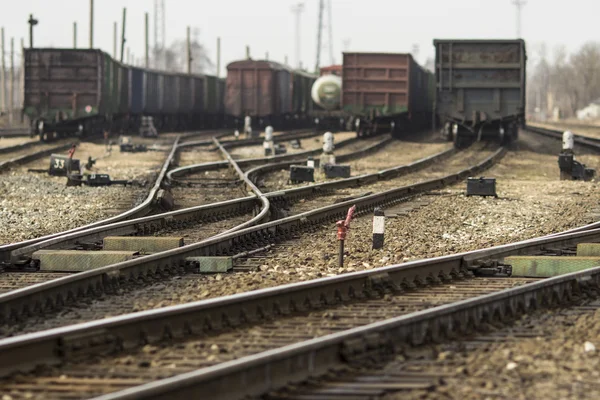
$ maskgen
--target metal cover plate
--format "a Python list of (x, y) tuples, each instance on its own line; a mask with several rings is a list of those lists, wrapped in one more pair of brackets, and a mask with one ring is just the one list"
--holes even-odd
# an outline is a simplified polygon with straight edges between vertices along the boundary
[(560, 275), (584, 270), (600, 266), (600, 257), (560, 256), (512, 256), (504, 258), (504, 263), (512, 266), (512, 277), (552, 277)]

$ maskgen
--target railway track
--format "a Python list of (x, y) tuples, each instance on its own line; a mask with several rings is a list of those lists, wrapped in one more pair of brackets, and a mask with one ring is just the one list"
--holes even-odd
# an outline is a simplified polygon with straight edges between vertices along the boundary
[[(303, 379), (368, 359), (384, 359), (393, 353), (395, 342), (417, 344), (453, 333), (460, 334), (480, 323), (498, 320), (532, 308), (554, 304), (586, 288), (596, 288), (600, 280), (600, 267), (547, 280), (482, 276), (498, 271), (486, 269), (489, 261), (500, 261), (511, 255), (522, 254), (558, 255), (568, 252), (579, 243), (599, 242), (600, 229), (549, 238), (539, 238), (502, 246), (311, 281), (129, 315), (17, 337), (0, 341), (0, 365), (7, 387), (16, 395), (33, 389), (46, 382), (44, 395), (68, 392), (78, 395), (80, 390), (95, 390), (94, 394), (152, 381), (129, 391), (118, 392), (103, 398), (167, 398), (162, 396), (188, 396), (212, 393), (211, 398), (239, 398), (249, 395), (258, 395)], [(36, 363), (48, 365), (30, 375), (20, 375), (17, 381), (10, 377), (10, 373), (30, 371)], [(89, 385), (90, 379), (97, 379), (93, 389)], [(62, 376), (68, 389), (59, 380)]]
[(600, 307), (600, 300), (583, 292), (579, 301), (570, 303), (566, 302), (550, 310), (541, 309), (516, 320), (495, 321), (454, 340), (414, 347), (405, 345), (397, 352), (401, 356), (391, 357), (391, 361), (351, 366), (344, 370), (304, 383), (297, 383), (259, 397), (263, 400), (318, 398), (325, 400), (336, 399), (353, 390), (356, 400), (422, 399), (459, 398), (472, 396), (498, 398), (549, 398), (558, 397), (597, 398), (598, 386), (589, 373), (593, 366), (584, 371), (596, 351), (581, 349), (585, 340), (575, 346), (564, 346), (580, 339), (571, 335), (585, 336), (585, 327), (577, 328), (584, 321), (593, 320)]
[[(212, 255), (231, 255), (239, 258), (247, 252), (259, 249), (271, 248), (274, 244), (291, 238), (301, 232), (338, 217), (345, 212), (350, 201), (323, 207), (295, 216), (281, 219), (235, 232), (225, 232), (218, 236), (187, 245), (181, 248), (147, 256), (134, 260), (141, 265), (147, 265), (141, 270), (158, 272), (167, 266), (164, 272), (184, 271), (190, 267), (185, 261), (192, 254)], [(0, 301), (4, 303), (9, 314), (4, 315), (24, 316), (28, 314), (32, 304), (27, 304), (32, 297), (36, 299), (45, 298), (52, 304), (58, 295), (63, 298), (71, 293), (83, 294), (90, 291), (74, 288), (92, 284), (95, 288), (100, 281), (108, 293), (124, 284), (134, 283), (129, 279), (123, 280), (112, 273), (117, 279), (106, 281), (106, 272), (127, 267), (130, 263), (126, 262), (103, 268), (78, 274), (13, 292), (0, 297)], [(177, 211), (161, 215), (123, 222), (110, 226), (96, 228), (86, 233), (90, 239), (107, 236), (135, 234), (139, 232), (147, 235), (170, 226), (180, 228), (185, 226), (184, 221), (190, 221), (190, 214), (203, 215), (215, 222), (215, 213), (220, 210), (223, 216), (242, 215), (256, 209), (257, 201), (256, 197), (251, 196), (241, 199), (234, 200)], [(476, 171), (487, 168), (503, 155), (506, 150), (502, 148), (476, 166), (464, 170), (441, 179), (433, 180), (391, 190), (383, 193), (367, 196), (355, 201), (361, 213), (367, 212), (377, 205), (392, 204), (408, 197), (453, 183), (460, 180)], [(81, 234), (75, 233), (76, 238), (70, 245), (85, 241)], [(159, 260), (165, 258), (172, 260), (172, 266), (165, 265)], [(155, 265), (145, 263), (146, 260), (161, 265), (157, 270)], [(421, 161), (426, 164), (431, 162), (431, 156)], [(248, 207), (240, 212), (240, 206)], [(64, 248), (67, 242), (60, 244)], [(128, 275), (118, 274), (123, 277)], [(397, 167), (401, 170), (405, 167)]]
[[(255, 400), (312, 399), (334, 400), (346, 394), (357, 400), (428, 399), (472, 397), (511, 398), (522, 396), (529, 398), (553, 398), (559, 390), (559, 397), (595, 398), (598, 388), (592, 377), (582, 378), (584, 368), (577, 365), (590, 363), (588, 356), (577, 362), (577, 356), (566, 351), (588, 351), (576, 349), (560, 349), (562, 342), (569, 342), (567, 328), (579, 324), (581, 317), (593, 318), (600, 308), (600, 302), (593, 292), (595, 284), (591, 283), (580, 290), (575, 289), (572, 294), (577, 300), (562, 299), (548, 306), (541, 306), (539, 310), (529, 308), (527, 314), (497, 318), (490, 322), (477, 321), (472, 327), (448, 340), (429, 341), (420, 346), (412, 346), (408, 343), (399, 343), (391, 357), (383, 357), (360, 364), (350, 362), (346, 366), (321, 377), (303, 382), (296, 382), (283, 388), (260, 396)], [(542, 346), (538, 343), (552, 343), (560, 347)]]
[(58, 142), (49, 144), (41, 142), (29, 142), (18, 145), (0, 148), (0, 171), (4, 171), (16, 166), (24, 164), (50, 155), (54, 153), (62, 152), (70, 148), (77, 141), (64, 139)]
[[(155, 382), (102, 398), (154, 398), (208, 394), (212, 397), (258, 394), (285, 386), (290, 380), (301, 381), (306, 374), (315, 376), (330, 368), (348, 368), (349, 360), (361, 362), (366, 358), (380, 358), (394, 348), (390, 342), (396, 338), (399, 328), (394, 324), (393, 334), (385, 335), (385, 341), (379, 340), (381, 330), (403, 319), (409, 325), (427, 311), (406, 308), (412, 314), (371, 325), (368, 316), (387, 309), (397, 296), (414, 294), (415, 286), (435, 294), (437, 289), (456, 286), (460, 283), (487, 280), (492, 278), (469, 277), (468, 270), (480, 273), (485, 260), (499, 260), (513, 254), (557, 254), (564, 250), (569, 251), (577, 243), (598, 241), (600, 232), (587, 225), (588, 232), (557, 235), (509, 245), (430, 260), (419, 261), (382, 269), (254, 292), (195, 304), (204, 306), (191, 311), (193, 304), (171, 308), (172, 315), (165, 309), (137, 314), (135, 320), (139, 327), (125, 327), (126, 316), (115, 319), (115, 326), (107, 331), (105, 325), (86, 326), (87, 331), (64, 331), (61, 340), (56, 335), (47, 346), (60, 344), (60, 353), (69, 355), (56, 357), (61, 367), (42, 370), (45, 376), (21, 376), (16, 384), (10, 379), (7, 387), (15, 393), (30, 396), (40, 385), (50, 392), (101, 393), (101, 385), (111, 391), (175, 375), (172, 379)], [(495, 282), (507, 281), (523, 285), (514, 297), (553, 299), (546, 283), (554, 279), (530, 283), (504, 278), (493, 278)], [(326, 327), (337, 333), (282, 348), (277, 347), (315, 336), (302, 330), (306, 326), (313, 327), (329, 319), (333, 321)], [(277, 316), (291, 314), (290, 318), (307, 318), (306, 312), (313, 309), (313, 320), (298, 320), (288, 328), (274, 330), (285, 322)], [(272, 333), (269, 345), (259, 339), (250, 346), (237, 345), (249, 338), (259, 338), (268, 332), (283, 332), (282, 336)], [(436, 312), (454, 311), (454, 317), (464, 323), (466, 311), (455, 311), (454, 304), (435, 308)], [(469, 315), (476, 319), (482, 317), (478, 307), (493, 297), (494, 293), (478, 299)], [(98, 356), (128, 346), (134, 349), (144, 346), (139, 353), (122, 353), (118, 356)], [(596, 271), (591, 283), (587, 275), (574, 278), (583, 286), (595, 287), (600, 271)], [(242, 328), (257, 321), (267, 321), (258, 328), (220, 334), (215, 331)], [(421, 331), (410, 326), (401, 331), (417, 342), (424, 336), (414, 334)], [(270, 344), (278, 349), (234, 361), (231, 359), (265, 350)], [(495, 297), (496, 307), (503, 307), (501, 301), (509, 305), (504, 291)], [(204, 347), (192, 336), (205, 333), (219, 335), (206, 337)], [(104, 363), (97, 369), (84, 370), (92, 359)], [(359, 305), (373, 300), (374, 306), (361, 313)], [(98, 377), (105, 374), (109, 364), (115, 373), (106, 380)], [(41, 338), (33, 333), (30, 344), (39, 345)], [(339, 315), (327, 313), (340, 307), (345, 310)], [(376, 333), (355, 333), (362, 329), (375, 329)], [(237, 387), (246, 391), (234, 393), (229, 390)], [(474, 296), (482, 293), (475, 290), (466, 290)], [(337, 341), (340, 335), (352, 335), (341, 341)], [(269, 325), (269, 317), (276, 316), (277, 320)], [(226, 361), (214, 366), (208, 362)], [(458, 333), (463, 325), (455, 325)], [(323, 329), (322, 336), (331, 333)], [(316, 362), (306, 364), (309, 358)], [(297, 366), (291, 372), (289, 365)], [(555, 282), (557, 287), (565, 282)]]
[[(573, 134), (575, 143), (595, 150), (600, 150), (600, 138), (598, 138), (577, 134)], [(562, 140), (562, 136), (563, 132), (557, 130), (544, 128), (528, 125), (526, 128), (526, 130), (542, 135), (560, 140)]]
[[(194, 181), (192, 185), (188, 179), (183, 187), (176, 185), (172, 190), (177, 200), (176, 210), (206, 204), (217, 201), (222, 201), (248, 195), (242, 188), (243, 179), (238, 178), (229, 182), (230, 170), (210, 170), (202, 174), (203, 180)], [(186, 242), (196, 242), (229, 230), (252, 219), (253, 204), (248, 203), (247, 207), (243, 206), (238, 208), (239, 214), (233, 215), (227, 214), (221, 219), (213, 220), (212, 215), (207, 215), (207, 220), (200, 226), (193, 226), (185, 227), (180, 225), (169, 227), (158, 233), (159, 236), (169, 236), (176, 234), (184, 237)], [(69, 273), (60, 274), (44, 272), (7, 272), (1, 277), (4, 281), (5, 292), (38, 283), (69, 275)], [(220, 159), (219, 153), (203, 147), (200, 151), (187, 151), (188, 155), (183, 157), (184, 164), (187, 156), (191, 161), (196, 160), (199, 155), (203, 158), (212, 157), (216, 159)], [(231, 192), (235, 188), (238, 192), (238, 196)], [(137, 221), (133, 220), (131, 225), (135, 225)], [(178, 151), (177, 155), (182, 156)], [(210, 173), (210, 177), (205, 175)]]
[[(139, 217), (148, 214), (153, 206), (156, 204), (155, 200), (159, 190), (163, 187), (163, 180), (166, 176), (166, 172), (174, 162), (175, 157), (178, 151), (190, 145), (189, 141), (180, 148), (179, 145), (179, 139), (176, 138), (172, 148), (166, 159), (162, 169), (158, 175), (157, 183), (151, 188), (149, 196), (137, 206), (118, 215), (73, 229), (55, 234), (46, 235), (33, 239), (26, 240), (21, 242), (0, 246), (0, 263), (9, 261), (11, 252), (26, 247), (33, 246), (39, 243), (65, 236), (84, 230), (105, 225), (118, 221)], [(241, 146), (254, 143), (251, 141), (240, 140), (227, 143), (231, 146)], [(193, 137), (199, 134), (206, 135), (212, 132), (202, 132), (183, 134), (188, 138)], [(215, 168), (223, 167), (223, 162), (217, 162)], [(293, 133), (282, 134), (283, 137), (293, 137)], [(219, 132), (217, 136), (229, 134), (225, 132)], [(313, 131), (309, 133), (313, 136), (316, 135)], [(260, 160), (255, 160), (255, 162), (260, 162)]]
[(0, 263), (10, 260), (10, 256), (11, 252), (21, 248), (34, 245), (41, 242), (84, 230), (100, 226), (133, 217), (147, 214), (151, 208), (156, 202), (156, 197), (162, 186), (164, 178), (176, 151), (179, 138), (176, 138), (169, 153), (166, 158), (154, 184), (145, 200), (137, 206), (129, 210), (118, 215), (64, 232), (48, 235), (16, 243), (0, 246)]
[(30, 136), (31, 129), (29, 128), (0, 128), (0, 138), (10, 138), (17, 137)]

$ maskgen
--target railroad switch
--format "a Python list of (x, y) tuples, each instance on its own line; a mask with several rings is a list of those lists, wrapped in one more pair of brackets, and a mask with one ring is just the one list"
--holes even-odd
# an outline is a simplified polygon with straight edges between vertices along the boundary
[(286, 154), (287, 152), (287, 150), (284, 144), (275, 144), (274, 147), (274, 154), (277, 155), (282, 154)]
[(52, 154), (50, 157), (50, 165), (47, 171), (49, 175), (56, 176), (66, 176), (72, 171), (80, 171), (80, 159), (74, 159), (73, 156), (75, 149), (76, 145), (72, 145), (74, 146), (69, 150), (69, 155)]
[(323, 167), (326, 178), (349, 178), (351, 174), (351, 167), (348, 165), (334, 165), (327, 163)]
[(83, 184), (94, 187), (102, 186), (119, 185), (125, 185), (132, 184), (132, 181), (124, 180), (111, 180), (109, 174), (92, 174), (88, 175), (74, 174), (70, 174), (68, 177), (67, 186), (80, 186)]
[(559, 155), (558, 162), (560, 170), (560, 180), (578, 180), (589, 181), (593, 179), (595, 175), (595, 170), (590, 168), (589, 168), (574, 159), (574, 135), (569, 131), (565, 131), (563, 134), (563, 141), (562, 150)]
[(148, 151), (146, 146), (141, 144), (134, 144), (132, 141), (131, 137), (127, 136), (121, 136), (119, 140), (120, 152), (144, 152)]
[(290, 181), (294, 184), (302, 182), (314, 182), (314, 167), (305, 166), (301, 165), (290, 165)]
[(149, 116), (143, 116), (142, 119), (139, 134), (140, 132), (140, 136), (145, 137), (158, 137), (158, 133), (153, 123), (153, 117)]
[(475, 265), (469, 268), (472, 273), (476, 276), (487, 277), (508, 277), (512, 276), (512, 267), (510, 264), (506, 264), (499, 262), (496, 260), (490, 260), (486, 261), (480, 261)]
[(559, 155), (558, 162), (560, 170), (560, 176), (561, 180), (577, 180), (590, 181), (594, 178), (595, 174), (595, 169), (589, 168), (574, 159), (574, 154), (564, 152)]
[(467, 196), (492, 196), (497, 198), (496, 187), (496, 178), (483, 178), (485, 177), (475, 178), (469, 177), (467, 180)]

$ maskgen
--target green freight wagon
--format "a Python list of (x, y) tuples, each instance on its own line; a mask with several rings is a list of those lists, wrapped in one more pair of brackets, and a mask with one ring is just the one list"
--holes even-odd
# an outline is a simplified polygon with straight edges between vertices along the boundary
[(495, 138), (507, 143), (518, 138), (519, 127), (525, 125), (526, 79), (526, 56), (525, 42), (521, 39), (467, 40), (437, 39), (433, 41), (436, 51), (436, 115), (442, 126), (442, 131), (448, 140), (453, 140), (457, 147), (462, 147), (476, 139)]

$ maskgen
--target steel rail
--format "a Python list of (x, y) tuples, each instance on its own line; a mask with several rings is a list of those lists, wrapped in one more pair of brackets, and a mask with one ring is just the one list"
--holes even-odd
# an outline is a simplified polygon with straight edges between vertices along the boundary
[[(352, 298), (364, 290), (366, 286), (388, 281), (390, 285), (410, 284), (419, 279), (437, 279), (440, 274), (452, 275), (463, 269), (463, 259), (471, 252), (428, 260), (418, 261), (369, 271), (365, 271), (249, 292), (236, 295), (111, 318), (0, 340), (0, 375), (29, 370), (39, 364), (58, 364), (68, 355), (83, 352), (93, 352), (96, 344), (105, 349), (126, 349), (157, 341), (166, 332), (173, 337), (182, 337), (191, 331), (198, 333), (211, 324), (227, 321), (235, 325), (241, 316), (251, 322), (270, 310), (292, 307), (310, 303), (333, 302), (338, 298)], [(489, 167), (505, 153), (506, 149), (502, 148), (477, 165), (446, 177), (384, 192), (352, 201), (336, 204), (280, 220), (263, 224), (180, 248), (85, 272), (0, 295), (0, 314), (4, 319), (18, 316), (27, 311), (43, 312), (44, 307), (66, 299), (65, 286), (74, 296), (92, 290), (103, 290), (112, 282), (133, 279), (153, 273), (167, 272), (184, 264), (186, 257), (231, 253), (245, 247), (271, 243), (277, 239), (309, 227), (344, 216), (349, 206), (356, 205), (358, 214), (369, 212), (376, 206), (392, 204), (402, 198), (460, 181)], [(559, 238), (546, 240), (564, 240)]]
[(130, 218), (135, 218), (147, 214), (151, 208), (159, 191), (164, 183), (164, 178), (176, 152), (178, 142), (180, 137), (177, 135), (171, 150), (164, 163), (160, 171), (154, 184), (145, 200), (137, 206), (118, 215), (65, 231), (19, 242), (0, 246), (0, 263), (10, 261), (12, 252), (22, 248), (27, 247), (63, 236), (117, 222)]
[[(238, 159), (236, 161), (240, 167), (245, 167), (259, 163), (261, 164), (268, 163), (279, 162), (285, 160), (299, 160), (303, 157), (318, 154), (323, 150), (318, 148), (312, 150), (308, 150), (301, 152), (288, 154), (284, 154), (265, 157)], [(177, 179), (189, 174), (215, 169), (227, 168), (229, 164), (227, 161), (217, 161), (219, 162), (200, 163), (176, 168), (170, 171), (167, 175), (167, 179), (170, 181), (176, 181)], [(336, 144), (336, 148), (341, 148), (360, 141), (362, 139), (354, 137), (342, 141)]]
[[(107, 236), (150, 234), (169, 227), (178, 227), (192, 223), (218, 218), (219, 215), (228, 216), (244, 214), (252, 211), (256, 200), (254, 196), (235, 199), (158, 214), (100, 226), (81, 231), (75, 232), (16, 249), (11, 252), (11, 258), (15, 263), (24, 257), (30, 257), (33, 252), (44, 249), (65, 249), (72, 248), (80, 243), (87, 243), (100, 241)], [(266, 199), (278, 203), (284, 202), (319, 194), (326, 191), (355, 186), (366, 185), (379, 181), (391, 179), (405, 174), (414, 172), (455, 154), (457, 150), (453, 148), (416, 161), (410, 164), (391, 168), (374, 173), (312, 185), (273, 192), (265, 194)], [(349, 154), (346, 156), (359, 155), (371, 150), (367, 148)], [(241, 229), (237, 226), (218, 235), (236, 231)], [(254, 220), (247, 222), (252, 225)]]
[[(394, 140), (391, 136), (381, 141), (366, 147), (358, 151), (339, 155), (336, 156), (336, 162), (345, 162), (366, 156), (383, 148)], [(287, 168), (299, 161), (297, 160), (290, 160), (281, 162), (262, 165), (253, 168), (247, 171), (246, 174), (252, 181), (256, 183), (259, 177), (267, 173)], [(318, 166), (318, 160), (315, 160), (315, 166)]]
[(72, 146), (72, 143), (68, 143), (52, 147), (52, 148), (41, 150), (36, 152), (23, 155), (19, 156), (0, 162), (0, 171), (6, 170), (12, 167), (33, 161), (39, 158), (47, 156), (59, 151), (62, 151), (68, 149)]
[[(579, 144), (586, 147), (591, 148), (595, 150), (600, 150), (600, 138), (594, 138), (577, 134), (573, 135), (575, 143)], [(545, 136), (557, 139), (562, 141), (562, 136), (563, 132), (556, 130), (549, 129), (545, 128), (536, 127), (528, 125), (526, 126), (526, 130)]]
[[(274, 136), (274, 140), (279, 141), (284, 141), (296, 139), (304, 139), (314, 137), (322, 134), (323, 132), (319, 131), (302, 129), (282, 133), (282, 134)], [(263, 143), (265, 137), (261, 137), (257, 138), (236, 139), (222, 140), (220, 141), (224, 148), (231, 148), (254, 145), (259, 145)], [(204, 140), (183, 142), (180, 144), (180, 148), (205, 146), (214, 144), (213, 140), (212, 139)], [(216, 137), (219, 139), (226, 136), (230, 136), (230, 132)]]
[(40, 144), (40, 142), (36, 141), (31, 141), (29, 142), (21, 143), (14, 145), (0, 148), (0, 154), (4, 154), (13, 152), (25, 149), (36, 146)]
[(219, 149), (244, 183), (249, 187), (261, 203), (261, 209), (259, 213), (250, 220), (237, 226), (236, 227), (225, 232), (224, 234), (237, 231), (256, 224), (267, 219), (269, 215), (270, 207), (270, 203), (267, 197), (262, 192), (244, 173), (237, 163), (219, 141), (217, 138), (213, 138), (214, 143)]
[(0, 137), (14, 137), (31, 136), (31, 129), (29, 128), (0, 128)]
[[(43, 240), (36, 240), (29, 243), (25, 242), (21, 245), (10, 248), (4, 255), (4, 261), (16, 263), (23, 258), (27, 258), (36, 251), (49, 248), (56, 249), (62, 249), (71, 248), (79, 243), (101, 241), (105, 236), (121, 235), (149, 234), (168, 227), (180, 226), (194, 222), (210, 219), (220, 215), (227, 216), (243, 214), (252, 211), (253, 207), (252, 203), (257, 199), (252, 196), (240, 198), (158, 214), (146, 217), (132, 218), (127, 220), (97, 225), (89, 228), (72, 231), (64, 232)], [(219, 161), (201, 164), (207, 170), (215, 169), (215, 165), (220, 168), (223, 162)], [(0, 246), (0, 261), (3, 261), (3, 248), (8, 246)], [(225, 232), (232, 232), (238, 230), (237, 226)], [(352, 143), (357, 140), (352, 138), (346, 142)], [(235, 160), (238, 165), (245, 160)], [(230, 161), (224, 161), (227, 165)], [(267, 198), (272, 197), (268, 193)]]
[[(600, 139), (574, 134), (574, 142), (595, 150), (600, 151)], [(526, 130), (548, 137), (550, 137), (558, 140), (562, 140), (562, 132), (558, 130), (555, 130), (530, 126), (526, 126)], [(600, 221), (579, 227), (567, 230), (567, 231), (546, 235), (549, 237), (562, 235), (570, 233), (580, 232), (593, 229), (600, 227)]]
[(95, 397), (94, 400), (159, 399), (180, 399), (209, 397), (213, 400), (231, 400), (259, 396), (292, 383), (297, 383), (320, 376), (367, 358), (371, 361), (382, 361), (390, 358), (401, 345), (418, 346), (429, 342), (442, 340), (454, 335), (467, 333), (489, 322), (568, 302), (572, 297), (589, 289), (600, 290), (600, 267), (567, 274), (477, 297), (420, 311), (283, 347), (135, 387)]

